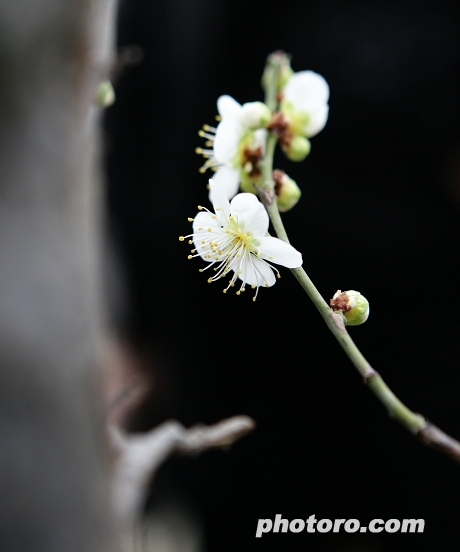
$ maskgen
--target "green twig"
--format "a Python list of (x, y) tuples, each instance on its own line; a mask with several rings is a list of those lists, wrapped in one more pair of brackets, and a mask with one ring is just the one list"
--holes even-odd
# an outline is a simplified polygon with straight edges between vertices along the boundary
[[(342, 315), (335, 313), (322, 297), (302, 267), (290, 269), (302, 287), (317, 308), (330, 330), (337, 340), (366, 383), (387, 410), (390, 416), (427, 445), (434, 447), (460, 462), (460, 443), (429, 422), (421, 415), (413, 412), (401, 402), (386, 384), (378, 372), (374, 370), (362, 354), (347, 332)], [(275, 134), (269, 133), (267, 137), (265, 156), (262, 169), (263, 177), (262, 189), (259, 193), (262, 202), (266, 208), (277, 236), (284, 241), (290, 243), (279, 212), (274, 192), (273, 169), (273, 159), (277, 138)], [(276, 88), (278, 71), (275, 66), (266, 90), (266, 103), (276, 97)], [(280, 58), (269, 56), (269, 63), (280, 63)]]

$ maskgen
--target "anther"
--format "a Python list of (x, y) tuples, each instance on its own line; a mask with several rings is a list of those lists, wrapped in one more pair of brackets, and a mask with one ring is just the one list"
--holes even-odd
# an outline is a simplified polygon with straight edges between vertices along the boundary
[(256, 289), (257, 286), (256, 285), (252, 285), (251, 287), (252, 289)]
[(199, 173), (204, 174), (206, 171), (207, 170), (203, 167), (202, 167), (200, 168), (199, 169)]
[(186, 239), (182, 236), (180, 236), (179, 239), (179, 241), (183, 241)]
[(210, 232), (212, 231), (212, 228), (210, 227), (209, 226), (207, 231)]
[(208, 126), (210, 125), (204, 124), (202, 128), (203, 128), (204, 131), (209, 131), (210, 127)]
[(209, 277), (207, 281), (209, 282), (207, 283), (210, 283), (212, 282), (212, 277), (211, 277), (210, 278)]
[(218, 115), (216, 115), (215, 118), (216, 121), (220, 121), (221, 119), (222, 118)]
[(215, 215), (212, 215), (213, 220), (214, 219), (217, 218), (217, 215), (213, 214)]
[(191, 256), (190, 254), (188, 257), (189, 260), (193, 258), (192, 254)]
[(256, 297), (253, 297), (253, 302), (255, 302), (256, 301)]
[(189, 217), (188, 216), (188, 221), (191, 222), (195, 221), (194, 220), (193, 218)]
[(199, 204), (197, 208), (200, 210), (201, 210), (204, 208), (200, 205)]
[(227, 289), (223, 289), (223, 292), (224, 294), (227, 293)]
[(281, 277), (281, 276), (278, 272), (277, 274), (277, 278), (280, 279)]
[(240, 295), (240, 291), (237, 291), (236, 294), (237, 295), (239, 296)]
[(205, 132), (202, 130), (201, 129), (198, 133), (199, 136), (201, 137), (205, 137)]
[(192, 242), (194, 241), (190, 240), (187, 242), (191, 245), (194, 243)]
[(191, 253), (195, 253), (196, 251), (197, 250), (193, 249), (192, 248)]
[(195, 150), (195, 153), (201, 155), (203, 151), (201, 147), (197, 147)]

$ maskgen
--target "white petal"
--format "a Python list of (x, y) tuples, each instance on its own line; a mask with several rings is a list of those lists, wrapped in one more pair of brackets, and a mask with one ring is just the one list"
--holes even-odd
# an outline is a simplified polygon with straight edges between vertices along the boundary
[(218, 112), (222, 120), (229, 117), (232, 118), (240, 117), (241, 111), (242, 106), (235, 100), (231, 96), (227, 95), (223, 95), (218, 98), (217, 102), (217, 106)]
[(294, 104), (296, 110), (304, 111), (309, 113), (316, 108), (328, 102), (329, 96), (329, 87), (325, 79), (320, 75), (312, 71), (302, 71), (294, 74), (288, 81), (283, 91), (286, 99)]
[(328, 119), (329, 107), (327, 104), (321, 106), (315, 110), (309, 113), (310, 118), (308, 123), (303, 129), (306, 137), (310, 138), (314, 136), (320, 132), (324, 127)]
[(237, 152), (239, 142), (241, 135), (241, 126), (230, 119), (228, 120), (224, 120), (219, 123), (217, 127), (213, 147), (213, 153), (218, 162), (223, 164), (232, 163), (233, 159)]
[(271, 237), (263, 237), (265, 238), (259, 239), (260, 243), (259, 249), (263, 258), (274, 263), (290, 268), (296, 268), (302, 266), (302, 255), (292, 246), (277, 238)]
[[(208, 228), (216, 225), (215, 221), (212, 217), (212, 213), (205, 211), (200, 211), (196, 216), (193, 221), (192, 227), (194, 233), (203, 232)], [(204, 230), (199, 231), (200, 226)]]
[[(201, 211), (196, 216), (193, 222), (193, 232), (196, 234), (193, 239), (195, 250), (200, 254), (201, 258), (207, 262), (212, 262), (213, 259), (204, 258), (210, 253), (210, 248), (208, 243), (202, 245), (202, 240), (206, 240), (210, 237), (210, 233), (208, 232), (208, 228), (212, 228), (213, 232), (218, 232), (221, 230), (215, 226), (217, 226), (216, 219), (212, 219), (212, 213)], [(200, 231), (199, 228), (203, 228)]]
[[(234, 168), (230, 166), (221, 166), (215, 173), (212, 179), (214, 186), (218, 185), (222, 190), (222, 191), (228, 199), (232, 198), (237, 194), (240, 180), (239, 176), (240, 176), (239, 170)], [(209, 193), (209, 198), (212, 203), (215, 204), (214, 199), (213, 201), (214, 194), (211, 189)]]
[(267, 133), (266, 129), (259, 129), (254, 132), (255, 138), (257, 145), (261, 147), (263, 153), (265, 150), (265, 148)]
[(269, 287), (275, 284), (276, 278), (273, 271), (267, 263), (251, 254), (250, 259), (245, 263), (242, 274), (238, 275), (239, 278), (244, 281), (250, 286), (255, 285), (261, 287), (266, 287), (267, 283)]
[(269, 223), (269, 218), (265, 209), (254, 194), (250, 193), (240, 193), (233, 198), (230, 208), (232, 216), (234, 216), (239, 226), (246, 232), (250, 231), (257, 239), (264, 237), (268, 229)]
[[(230, 204), (228, 200), (226, 192), (223, 186), (219, 182), (214, 179), (209, 179), (210, 189), (210, 197), (212, 196), (211, 200), (213, 204), (215, 212), (220, 222), (227, 221), (229, 215), (231, 211)], [(224, 215), (222, 218), (222, 214)]]

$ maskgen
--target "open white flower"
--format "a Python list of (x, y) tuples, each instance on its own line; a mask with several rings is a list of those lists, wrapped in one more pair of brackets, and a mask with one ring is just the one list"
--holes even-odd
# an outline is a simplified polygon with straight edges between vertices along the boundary
[(207, 279), (210, 283), (226, 276), (230, 270), (234, 272), (224, 292), (235, 285), (235, 281), (239, 278), (242, 282), (237, 295), (244, 291), (246, 284), (257, 290), (253, 299), (257, 297), (259, 286), (270, 287), (276, 282), (275, 272), (279, 278), (279, 271), (268, 261), (290, 268), (296, 268), (302, 265), (302, 255), (295, 248), (279, 239), (267, 235), (269, 220), (267, 212), (254, 194), (240, 193), (229, 203), (224, 191), (217, 182), (210, 180), (215, 214), (199, 206), (200, 211), (193, 221), (193, 233), (188, 236), (180, 236), (181, 241), (190, 238), (189, 243), (195, 245), (189, 258), (199, 256), (210, 264), (200, 272), (213, 267), (215, 274)]
[[(262, 129), (254, 131), (249, 127), (254, 125), (254, 113), (258, 111), (258, 107), (247, 104), (243, 106), (226, 94), (218, 98), (217, 105), (220, 121), (217, 128), (204, 125), (203, 130), (198, 134), (208, 140), (206, 144), (213, 147), (209, 149), (196, 148), (196, 152), (204, 156), (206, 161), (199, 171), (204, 172), (209, 168), (213, 168), (216, 172), (213, 178), (222, 188), (227, 198), (230, 199), (237, 194), (241, 178), (247, 175), (252, 178), (260, 177), (260, 170), (258, 164), (263, 157), (266, 131)], [(210, 199), (212, 202), (212, 192), (210, 192)], [(266, 117), (266, 125), (270, 119)]]
[(320, 75), (312, 71), (307, 70), (298, 72), (291, 76), (282, 90), (283, 97), (280, 108), (284, 115), (289, 120), (291, 131), (309, 138), (314, 136), (322, 130), (327, 122), (329, 110), (328, 102), (329, 98), (329, 87), (325, 79)]

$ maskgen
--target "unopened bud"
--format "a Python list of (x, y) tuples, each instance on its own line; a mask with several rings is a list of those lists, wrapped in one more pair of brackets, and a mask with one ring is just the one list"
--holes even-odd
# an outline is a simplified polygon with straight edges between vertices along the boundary
[(276, 84), (277, 91), (282, 89), (294, 72), (291, 67), (290, 62), (290, 56), (281, 51), (276, 51), (268, 56), (266, 66), (262, 78), (262, 85), (263, 89), (267, 89), (273, 77), (273, 73), (276, 66), (278, 70), (278, 76)]
[(242, 109), (241, 116), (241, 120), (244, 125), (251, 130), (255, 130), (261, 128), (266, 128), (271, 120), (271, 112), (267, 105), (262, 102), (256, 101), (258, 102), (251, 102), (243, 104)]
[(292, 161), (299, 162), (304, 160), (310, 152), (311, 146), (310, 141), (306, 138), (302, 136), (298, 135), (294, 135), (289, 142), (281, 146), (284, 152), (288, 159)]
[(111, 106), (115, 101), (115, 93), (112, 85), (110, 80), (105, 80), (99, 84), (96, 95), (94, 101), (96, 105), (103, 108)]
[(342, 312), (346, 320), (347, 325), (359, 325), (363, 323), (368, 319), (369, 313), (369, 303), (366, 298), (357, 291), (353, 290), (349, 290), (345, 292), (338, 290), (330, 301), (330, 305), (333, 310), (337, 312)]
[(260, 186), (261, 184), (261, 175), (252, 176), (247, 172), (243, 168), (240, 172), (240, 188), (242, 192), (247, 192), (257, 194), (257, 190), (255, 185)]
[(273, 170), (273, 177), (275, 184), (275, 191), (277, 198), (278, 207), (280, 212), (286, 212), (296, 205), (301, 196), (301, 191), (296, 182), (281, 170)]

